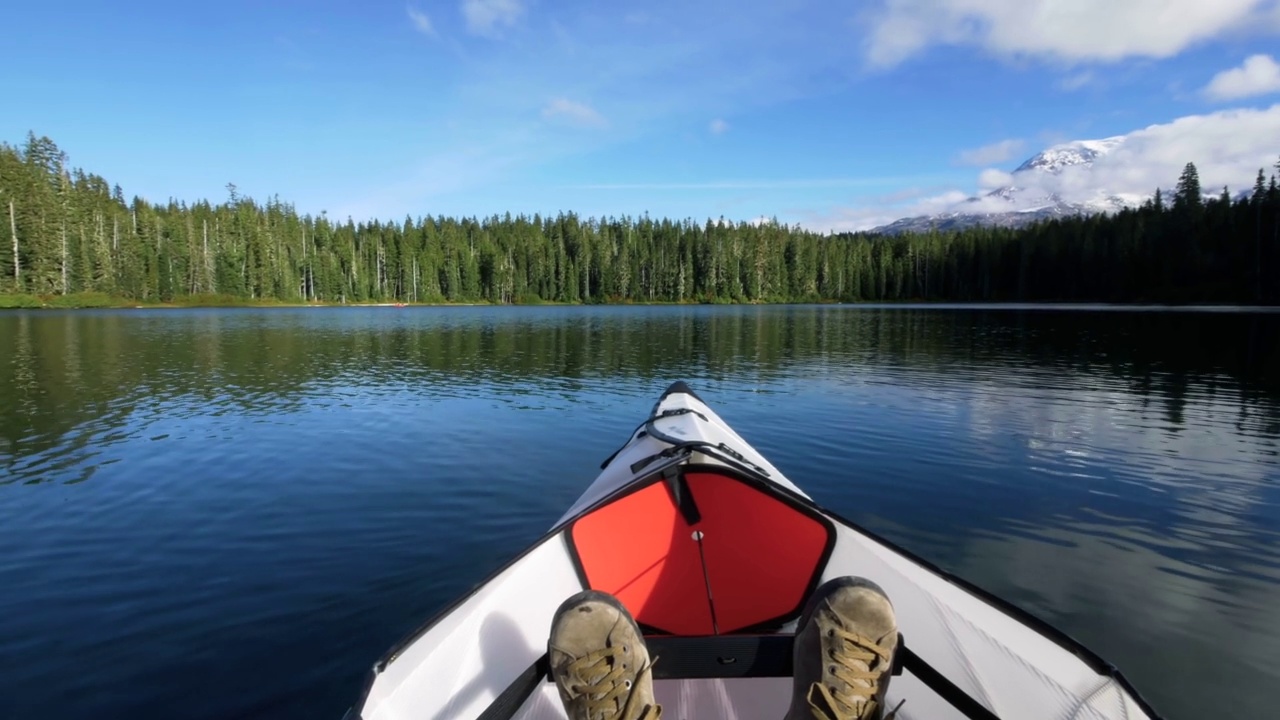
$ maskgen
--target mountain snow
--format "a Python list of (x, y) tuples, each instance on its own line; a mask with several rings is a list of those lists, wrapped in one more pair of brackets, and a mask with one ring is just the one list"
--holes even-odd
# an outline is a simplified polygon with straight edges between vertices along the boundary
[(1012, 182), (981, 195), (968, 198), (942, 213), (901, 219), (871, 231), (883, 233), (922, 232), (933, 229), (945, 231), (980, 225), (1014, 227), (1056, 217), (1113, 212), (1141, 204), (1149, 196), (1112, 192), (1091, 186), (1089, 172), (1098, 159), (1116, 152), (1125, 145), (1126, 137), (1119, 136), (1102, 139), (1075, 141), (1052, 146), (1025, 161), (1008, 176)]
[(1066, 167), (1081, 166), (1091, 166), (1097, 158), (1112, 152), (1126, 141), (1124, 135), (1098, 140), (1087, 140), (1070, 142), (1050, 147), (1026, 161), (1016, 169), (1015, 173), (1033, 170), (1039, 170), (1051, 173), (1061, 173)]
[(1020, 225), (1032, 220), (1086, 213), (1112, 212), (1144, 203), (1158, 187), (1169, 194), (1188, 161), (1195, 161), (1204, 194), (1215, 197), (1226, 191), (1236, 198), (1248, 196), (1260, 169), (1268, 176), (1276, 165), (1277, 140), (1280, 136), (1280, 101), (1266, 108), (1233, 108), (1200, 115), (1191, 115), (1136, 129), (1118, 137), (1070, 142), (1050, 147), (1013, 169), (986, 168), (976, 177), (977, 193), (958, 192), (949, 188), (925, 188), (912, 193), (886, 196), (877, 207), (841, 207), (830, 222), (850, 228), (865, 228), (868, 219), (906, 218), (878, 229), (882, 232), (958, 228), (977, 224)]

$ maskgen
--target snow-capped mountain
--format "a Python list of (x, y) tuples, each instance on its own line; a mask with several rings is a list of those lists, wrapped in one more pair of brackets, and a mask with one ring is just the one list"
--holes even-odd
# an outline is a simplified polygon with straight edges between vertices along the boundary
[(1096, 159), (1113, 151), (1124, 143), (1124, 135), (1104, 139), (1076, 141), (1054, 146), (1047, 149), (1027, 160), (1014, 171), (1015, 173), (1033, 170), (1039, 170), (1051, 173), (1061, 173), (1066, 167), (1081, 166), (1091, 166)]
[(1146, 197), (1091, 187), (1089, 172), (1096, 161), (1123, 147), (1126, 137), (1120, 136), (1102, 139), (1076, 141), (1053, 146), (1026, 160), (1009, 175), (1009, 183), (978, 196), (971, 197), (935, 214), (904, 218), (877, 228), (873, 232), (892, 233), (954, 230), (979, 225), (1013, 227), (1055, 217), (1112, 212), (1142, 203)]

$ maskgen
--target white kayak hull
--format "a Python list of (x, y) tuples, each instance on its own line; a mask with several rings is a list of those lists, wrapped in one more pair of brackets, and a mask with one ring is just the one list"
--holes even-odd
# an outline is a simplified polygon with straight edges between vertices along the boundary
[(589, 587), (617, 594), (642, 624), (657, 660), (654, 688), (665, 717), (736, 720), (779, 720), (791, 697), (789, 642), (805, 595), (821, 582), (848, 574), (870, 578), (886, 591), (894, 606), (909, 660), (889, 685), (888, 706), (904, 700), (900, 720), (1135, 720), (1158, 717), (1117, 671), (1065, 635), (817, 506), (681, 382), (662, 395), (651, 414), (550, 532), (473, 591), (393, 649), (373, 667), (360, 701), (347, 713), (350, 720), (555, 719), (566, 717), (553, 685), (545, 678), (544, 656), (552, 615), (565, 598)]

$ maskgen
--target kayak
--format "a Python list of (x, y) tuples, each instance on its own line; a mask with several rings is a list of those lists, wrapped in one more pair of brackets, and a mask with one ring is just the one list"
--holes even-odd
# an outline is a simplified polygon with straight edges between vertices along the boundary
[(809, 593), (827, 580), (848, 575), (868, 578), (885, 590), (894, 607), (901, 638), (886, 702), (901, 720), (1134, 720), (1159, 717), (1118, 670), (1060, 631), (819, 506), (724, 422), (682, 381), (664, 391), (650, 414), (602, 465), (602, 471), (550, 531), (469, 593), (394, 647), (371, 668), (359, 701), (348, 710), (347, 720), (525, 720), (566, 717), (546, 660), (548, 636), (554, 612), (566, 598), (588, 588), (610, 593), (626, 606), (644, 634), (653, 665), (654, 692), (666, 718), (778, 720), (790, 704), (793, 634)]

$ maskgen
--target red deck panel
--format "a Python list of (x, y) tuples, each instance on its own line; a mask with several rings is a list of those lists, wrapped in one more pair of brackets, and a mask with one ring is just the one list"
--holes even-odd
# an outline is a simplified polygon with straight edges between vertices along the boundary
[[(569, 533), (589, 586), (616, 595), (643, 625), (678, 635), (705, 635), (732, 632), (798, 612), (807, 591), (820, 570), (832, 532), (826, 524), (771, 495), (734, 477), (710, 471), (695, 471), (684, 476), (702, 518), (691, 526), (681, 516), (666, 482), (653, 484), (604, 506), (576, 520)], [(702, 532), (703, 549), (700, 554), (694, 531)], [(707, 599), (707, 583), (711, 589), (712, 603)], [(707, 568), (705, 578), (702, 565), (704, 555)], [(711, 621), (713, 601), (716, 625)]]

